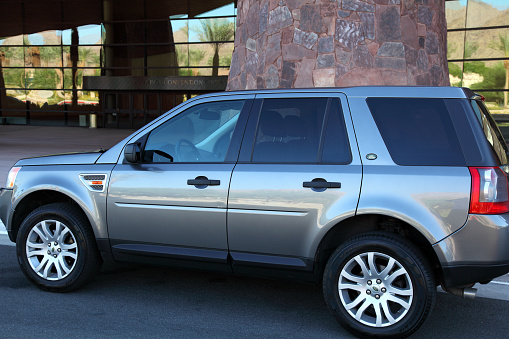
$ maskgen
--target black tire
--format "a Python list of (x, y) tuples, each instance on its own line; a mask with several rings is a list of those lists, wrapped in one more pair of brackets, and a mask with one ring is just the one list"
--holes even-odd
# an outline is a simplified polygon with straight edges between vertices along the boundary
[(87, 219), (80, 210), (69, 204), (61, 203), (54, 203), (37, 208), (28, 215), (21, 225), (17, 235), (16, 246), (18, 261), (25, 276), (35, 285), (44, 290), (54, 292), (66, 292), (76, 289), (90, 281), (99, 270), (102, 263), (102, 259), (98, 250), (94, 234)]
[[(323, 277), (323, 291), (326, 304), (339, 323), (352, 334), (362, 337), (405, 337), (411, 335), (424, 323), (433, 307), (436, 296), (436, 286), (432, 271), (426, 259), (414, 245), (404, 238), (395, 234), (379, 232), (373, 232), (354, 237), (337, 248), (328, 260)], [(369, 267), (369, 261), (375, 264)], [(364, 271), (362, 265), (359, 261), (364, 262)]]

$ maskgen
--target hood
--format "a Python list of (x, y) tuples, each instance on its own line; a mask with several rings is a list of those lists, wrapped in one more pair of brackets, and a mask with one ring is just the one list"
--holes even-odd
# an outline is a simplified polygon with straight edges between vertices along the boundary
[(97, 160), (103, 153), (103, 151), (97, 151), (93, 152), (71, 153), (51, 155), (22, 159), (17, 162), (15, 166), (26, 166), (49, 165), (73, 165), (90, 164), (94, 164)]

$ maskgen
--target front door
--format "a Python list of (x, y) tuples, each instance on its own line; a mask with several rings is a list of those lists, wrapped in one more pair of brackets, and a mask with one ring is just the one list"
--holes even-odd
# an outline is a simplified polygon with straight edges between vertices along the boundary
[(132, 164), (121, 160), (112, 172), (108, 196), (107, 209), (108, 230), (115, 258), (122, 260), (122, 256), (138, 254), (171, 259), (183, 259), (227, 264), (226, 207), (231, 174), (238, 156), (239, 148), (251, 102), (248, 96), (236, 96), (226, 101), (198, 101), (146, 133), (141, 135), (137, 142), (142, 150), (140, 163)]

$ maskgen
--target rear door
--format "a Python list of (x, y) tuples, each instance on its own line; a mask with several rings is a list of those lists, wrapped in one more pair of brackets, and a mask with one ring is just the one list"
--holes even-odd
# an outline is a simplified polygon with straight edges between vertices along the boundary
[(228, 204), (228, 236), (230, 252), (236, 273), (251, 267), (278, 267), (311, 271), (315, 254), (319, 241), (332, 225), (355, 214), (360, 189), (362, 170), (346, 98), (343, 94), (325, 95), (300, 93), (289, 96), (285, 93), (284, 99), (277, 95), (257, 95), (243, 141), (240, 157), (232, 176)]

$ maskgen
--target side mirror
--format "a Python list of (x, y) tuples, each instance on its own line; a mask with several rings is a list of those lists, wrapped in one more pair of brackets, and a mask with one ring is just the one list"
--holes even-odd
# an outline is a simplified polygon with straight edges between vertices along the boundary
[(137, 143), (127, 144), (124, 150), (124, 158), (127, 162), (132, 163), (137, 163), (141, 162), (141, 149), (139, 143)]

